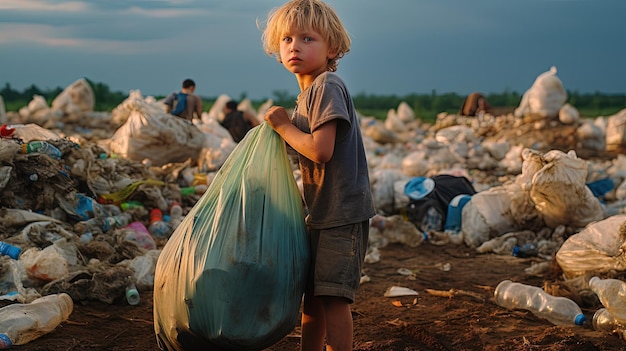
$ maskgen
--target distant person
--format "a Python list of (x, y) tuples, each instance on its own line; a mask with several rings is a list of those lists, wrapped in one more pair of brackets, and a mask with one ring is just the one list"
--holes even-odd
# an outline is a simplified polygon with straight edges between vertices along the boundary
[(180, 92), (174, 92), (170, 94), (165, 98), (164, 103), (166, 107), (166, 112), (190, 121), (195, 117), (201, 120), (202, 108), (202, 99), (198, 96), (194, 94), (196, 85), (194, 81), (190, 79), (185, 79), (182, 84), (182, 88)]
[(221, 124), (224, 128), (228, 130), (235, 142), (240, 142), (249, 130), (259, 125), (259, 121), (254, 116), (247, 112), (237, 110), (238, 105), (236, 101), (231, 100), (226, 103), (224, 110), (225, 116)]
[(465, 100), (459, 111), (459, 114), (465, 116), (475, 116), (480, 114), (489, 112), (490, 107), (487, 102), (484, 96), (480, 93), (474, 92), (469, 95)]

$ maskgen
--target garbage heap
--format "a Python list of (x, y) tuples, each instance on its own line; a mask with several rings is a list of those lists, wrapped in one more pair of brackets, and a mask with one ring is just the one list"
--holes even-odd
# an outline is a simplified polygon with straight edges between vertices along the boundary
[[(30, 302), (39, 296), (66, 291), (75, 301), (96, 300), (111, 303), (123, 298), (125, 288), (133, 282), (140, 291), (152, 289), (157, 258), (169, 235), (196, 202), (236, 145), (219, 122), (228, 96), (220, 96), (209, 111), (191, 123), (166, 114), (161, 102), (135, 91), (110, 113), (93, 111), (93, 98), (88, 84), (81, 80), (71, 85), (49, 107), (39, 96), (17, 113), (0, 114), (6, 127), (0, 140), (0, 240), (22, 249), (19, 260), (0, 255), (0, 298)], [(626, 157), (614, 151), (626, 145), (626, 109), (610, 117), (581, 118), (574, 106), (568, 105), (555, 69), (539, 76), (514, 113), (498, 116), (483, 114), (473, 117), (441, 113), (433, 124), (421, 121), (406, 102), (391, 110), (384, 121), (361, 115), (360, 119), (370, 170), (371, 185), (379, 215), (372, 222), (367, 262), (374, 263), (382, 259), (378, 249), (394, 241), (410, 246), (464, 244), (482, 253), (510, 254), (516, 246), (535, 244), (537, 256), (549, 263), (566, 241), (585, 230), (589, 224), (619, 216), (626, 204)], [(412, 201), (404, 191), (408, 182), (417, 177), (433, 177), (445, 174), (468, 178), (476, 192), (462, 209), (462, 225), (456, 233), (439, 228), (424, 229), (407, 219), (407, 209)], [(261, 117), (272, 101), (255, 111), (245, 99), (240, 107)], [(604, 265), (583, 271), (570, 269), (570, 278), (592, 270), (608, 270)], [(539, 275), (548, 265), (533, 265), (528, 272)], [(294, 169), (294, 177), (299, 181), (298, 169)], [(597, 184), (609, 184), (600, 190)], [(594, 250), (590, 243), (585, 252)]]

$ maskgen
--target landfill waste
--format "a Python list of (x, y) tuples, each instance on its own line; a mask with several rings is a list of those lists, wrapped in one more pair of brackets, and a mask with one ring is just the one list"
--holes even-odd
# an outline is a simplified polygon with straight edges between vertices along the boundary
[[(516, 113), (470, 117), (441, 112), (432, 124), (418, 119), (405, 102), (389, 113), (385, 122), (369, 116), (360, 116), (373, 193), (380, 218), (399, 229), (372, 223), (366, 262), (374, 263), (386, 259), (380, 249), (393, 242), (405, 245), (464, 245), (480, 253), (511, 255), (513, 247), (535, 242), (538, 254), (528, 259), (528, 269), (538, 275), (553, 263), (563, 270), (563, 279), (572, 279), (590, 273), (618, 276), (626, 270), (626, 261), (620, 253), (625, 244), (626, 200), (626, 108), (613, 115), (593, 118), (576, 117), (575, 106), (562, 104), (562, 92), (557, 88), (548, 102), (539, 91), (527, 94)], [(149, 228), (151, 209), (159, 209), (171, 233), (196, 203), (236, 145), (218, 122), (220, 107), (230, 98), (221, 95), (203, 119), (184, 124), (168, 121), (161, 102), (135, 91), (111, 112), (93, 111), (94, 99), (88, 83), (81, 78), (64, 91), (50, 107), (40, 95), (18, 111), (8, 111), (0, 132), (0, 241), (22, 249), (18, 260), (0, 254), (0, 263), (13, 262), (34, 284), (24, 288), (20, 276), (7, 274), (2, 278), (11, 282), (0, 286), (0, 298), (29, 302), (45, 294), (68, 293), (74, 301), (124, 301), (129, 279), (135, 282), (139, 293), (152, 289), (157, 258), (168, 239), (167, 235), (142, 242), (130, 224), (138, 222)], [(407, 220), (406, 209), (411, 200), (404, 191), (407, 183), (416, 177), (432, 178), (440, 175), (464, 176), (476, 192), (461, 208), (461, 225), (454, 221), (454, 230), (432, 230), (425, 234)], [(59, 158), (36, 152), (23, 154), (24, 145), (36, 140), (48, 143), (61, 153)], [(180, 204), (182, 216), (170, 209), (173, 202)], [(555, 83), (555, 72), (540, 80)], [(259, 117), (271, 103), (258, 108)], [(298, 169), (294, 169), (294, 179), (299, 180)], [(142, 127), (131, 134), (132, 125)]]

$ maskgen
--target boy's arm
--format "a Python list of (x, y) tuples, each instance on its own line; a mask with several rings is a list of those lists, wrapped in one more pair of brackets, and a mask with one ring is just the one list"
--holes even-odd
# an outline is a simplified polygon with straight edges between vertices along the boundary
[(334, 151), (337, 123), (336, 121), (330, 121), (322, 125), (310, 134), (302, 132), (296, 126), (292, 124), (286, 111), (283, 107), (271, 106), (265, 115), (265, 119), (276, 132), (294, 149), (299, 153), (314, 162), (319, 163), (326, 163), (331, 159)]

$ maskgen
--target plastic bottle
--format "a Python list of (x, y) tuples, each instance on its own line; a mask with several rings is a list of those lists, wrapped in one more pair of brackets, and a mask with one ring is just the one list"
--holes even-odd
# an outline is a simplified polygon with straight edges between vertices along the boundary
[(142, 208), (144, 207), (142, 203), (138, 201), (134, 201), (130, 200), (132, 201), (127, 201), (120, 204), (120, 208), (124, 211), (126, 211), (130, 209)]
[(536, 316), (547, 320), (553, 324), (558, 325), (583, 325), (587, 319), (583, 314), (579, 306), (572, 300), (564, 297), (552, 296), (540, 288), (533, 286), (513, 282), (509, 280), (504, 280), (497, 285), (494, 295), (496, 303), (503, 307), (511, 309), (522, 309), (530, 311)]
[(38, 153), (45, 154), (55, 159), (60, 160), (62, 156), (61, 151), (53, 145), (45, 141), (32, 141), (26, 144), (22, 144), (22, 153), (27, 154), (36, 152)]
[(133, 222), (124, 227), (125, 233), (125, 240), (136, 242), (139, 246), (145, 249), (149, 250), (153, 250), (157, 248), (157, 246), (153, 238), (148, 230), (143, 223), (139, 222)]
[(150, 212), (150, 223), (148, 229), (151, 234), (156, 237), (162, 238), (166, 236), (169, 232), (169, 226), (163, 220), (163, 215), (161, 210), (157, 208), (153, 208)]
[(536, 245), (532, 243), (527, 243), (520, 246), (517, 246), (517, 245), (513, 248), (512, 255), (516, 257), (524, 258), (533, 257), (538, 255), (538, 249)]
[(170, 218), (169, 225), (172, 230), (175, 230), (180, 224), (184, 218), (183, 214), (183, 210), (179, 203), (175, 201), (170, 205), (170, 212), (169, 210)]
[(18, 259), (20, 255), (22, 250), (18, 247), (4, 242), (0, 241), (0, 255), (4, 255), (8, 256), (13, 259), (17, 260)]
[(59, 324), (67, 319), (73, 310), (73, 302), (70, 296), (65, 293), (61, 293), (46, 296), (39, 298), (28, 304), (13, 304), (0, 308), (0, 349), (5, 349), (9, 348), (13, 345), (23, 345), (48, 333), (56, 328)]
[(601, 308), (595, 312), (592, 321), (593, 329), (597, 331), (602, 331), (606, 332), (610, 334), (618, 334), (620, 338), (626, 340), (626, 325), (617, 320), (606, 308)]
[(125, 291), (125, 295), (127, 302), (131, 305), (138, 305), (140, 301), (140, 296), (138, 291), (134, 283), (131, 282), (127, 287)]
[(102, 218), (92, 218), (88, 220), (84, 221), (78, 222), (74, 225), (74, 229), (79, 233), (92, 232), (100, 232), (105, 233), (117, 228), (121, 228), (129, 224), (132, 216), (128, 213), (124, 213), (120, 215), (106, 217)]
[(616, 279), (602, 279), (594, 275), (589, 281), (589, 287), (598, 297), (603, 306), (619, 321), (626, 324), (626, 282)]
[(180, 189), (181, 191), (181, 195), (183, 196), (187, 196), (196, 194), (197, 195), (201, 195), (207, 190), (208, 186), (206, 185), (196, 185), (194, 186), (184, 187)]

